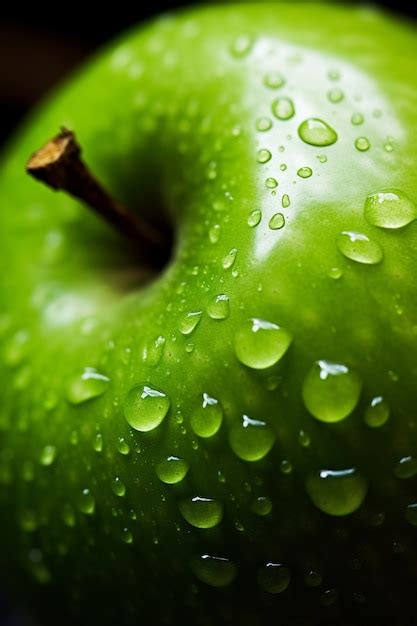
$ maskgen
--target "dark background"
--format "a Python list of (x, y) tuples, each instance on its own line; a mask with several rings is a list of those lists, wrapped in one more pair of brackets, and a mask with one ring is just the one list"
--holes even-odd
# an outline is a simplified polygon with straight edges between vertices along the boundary
[[(172, 0), (156, 0), (150, 4), (132, 7), (124, 6), (122, 1), (94, 8), (86, 1), (79, 7), (71, 2), (56, 2), (55, 6), (48, 2), (34, 2), (27, 6), (22, 2), (4, 0), (9, 4), (0, 8), (0, 148), (22, 118), (48, 89), (80, 63), (95, 49), (116, 34), (138, 22), (164, 11), (197, 2), (176, 2)], [(375, 3), (384, 6), (388, 10), (407, 19), (416, 19), (417, 6), (413, 0), (382, 0)], [(17, 610), (12, 609), (0, 593), (0, 626), (29, 626)], [(354, 4), (367, 4), (359, 1)]]

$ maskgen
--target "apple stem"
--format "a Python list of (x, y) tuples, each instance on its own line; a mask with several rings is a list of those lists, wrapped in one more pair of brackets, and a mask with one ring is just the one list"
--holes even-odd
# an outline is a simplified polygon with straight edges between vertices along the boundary
[(111, 195), (95, 177), (81, 158), (81, 148), (76, 140), (75, 133), (63, 127), (60, 133), (32, 155), (26, 164), (26, 171), (32, 176), (55, 190), (62, 190), (86, 204), (123, 235), (132, 240), (136, 246), (140, 246), (140, 254), (155, 266), (165, 260), (167, 241), (161, 233), (145, 222), (112, 197)]

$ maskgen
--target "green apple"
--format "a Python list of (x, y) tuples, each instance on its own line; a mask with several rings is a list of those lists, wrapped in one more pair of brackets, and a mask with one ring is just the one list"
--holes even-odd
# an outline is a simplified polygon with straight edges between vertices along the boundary
[[(342, 624), (376, 623), (381, 616), (392, 624), (409, 623), (417, 577), (417, 93), (415, 29), (373, 9), (292, 2), (209, 6), (166, 16), (124, 37), (101, 53), (39, 108), (9, 147), (1, 169), (0, 256), (0, 479), (2, 576), (14, 593), (45, 624), (175, 625)], [(132, 247), (80, 202), (37, 183), (23, 171), (28, 157), (63, 126), (75, 131), (86, 163), (112, 195), (160, 232), (171, 231), (173, 244), (169, 262), (162, 269), (143, 264), (141, 244)]]

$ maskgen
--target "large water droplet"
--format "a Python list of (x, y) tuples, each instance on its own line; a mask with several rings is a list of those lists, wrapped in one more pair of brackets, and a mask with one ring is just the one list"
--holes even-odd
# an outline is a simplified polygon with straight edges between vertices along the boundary
[(263, 458), (268, 454), (275, 442), (275, 435), (272, 429), (263, 421), (253, 419), (244, 414), (241, 422), (233, 424), (229, 433), (229, 441), (232, 449), (237, 456), (245, 461), (257, 461)]
[(284, 355), (287, 351), (293, 339), (290, 332), (274, 323), (257, 318), (252, 318), (244, 322), (237, 331), (234, 338), (234, 345), (235, 353), (240, 362), (249, 367), (256, 369), (264, 369), (270, 367), (278, 362)]
[(362, 264), (374, 265), (380, 263), (383, 259), (383, 250), (379, 243), (370, 239), (367, 235), (361, 233), (350, 231), (342, 231), (337, 237), (336, 243), (340, 251), (345, 257)]
[(212, 556), (205, 554), (195, 558), (192, 562), (192, 570), (199, 580), (213, 587), (224, 587), (230, 584), (234, 579), (236, 577), (237, 571), (235, 564), (227, 558)]
[(130, 426), (136, 430), (142, 432), (147, 432), (152, 430), (161, 424), (167, 414), (170, 407), (170, 400), (165, 393), (145, 384), (138, 384), (131, 388), (125, 399), (124, 406), (124, 411), (125, 417)]
[(371, 225), (388, 229), (397, 229), (406, 226), (417, 219), (417, 207), (405, 193), (399, 190), (385, 190), (375, 193), (369, 195), (365, 202), (364, 212), (365, 218)]
[(271, 218), (269, 222), (269, 228), (272, 230), (278, 230), (284, 227), (285, 223), (285, 218), (283, 214), (281, 213), (275, 213)]
[(310, 371), (304, 382), (302, 392), (305, 405), (309, 412), (320, 421), (331, 423), (340, 421), (347, 417), (355, 408), (359, 399), (362, 385), (360, 377), (356, 372), (345, 365), (333, 363), (325, 360), (318, 360)]
[(66, 393), (68, 401), (72, 404), (77, 405), (98, 397), (104, 394), (107, 390), (110, 379), (93, 368), (87, 366), (81, 374), (73, 377), (69, 382)]
[(272, 106), (272, 111), (275, 117), (281, 120), (288, 120), (294, 116), (295, 110), (293, 102), (290, 98), (286, 97), (282, 97), (273, 101)]
[(394, 472), (397, 478), (402, 479), (407, 479), (412, 477), (417, 474), (417, 459), (411, 456), (402, 457), (395, 467)]
[(278, 563), (268, 562), (260, 568), (257, 573), (257, 578), (259, 585), (265, 592), (275, 594), (284, 592), (288, 587), (290, 582), (291, 576), (289, 569), (282, 564)]
[(389, 406), (382, 396), (377, 396), (372, 399), (369, 405), (365, 411), (364, 419), (367, 426), (374, 428), (379, 427), (385, 424), (388, 419), (390, 415), (390, 410)]
[(122, 531), (121, 534), (121, 538), (123, 542), (129, 545), (133, 543), (133, 535), (131, 531), (129, 529), (125, 527)]
[(272, 177), (268, 177), (265, 182), (267, 188), (272, 189), (273, 189), (277, 188), (279, 183), (278, 182), (275, 178)]
[(299, 137), (306, 143), (315, 146), (320, 146), (320, 147), (332, 145), (337, 141), (338, 137), (336, 132), (325, 122), (317, 118), (309, 118), (301, 123), (298, 129)]
[(229, 317), (230, 311), (230, 303), (228, 295), (224, 294), (220, 294), (213, 297), (209, 302), (207, 308), (207, 312), (210, 318), (218, 320), (223, 320)]
[(179, 323), (179, 329), (182, 334), (187, 336), (191, 334), (195, 329), (200, 322), (202, 315), (202, 311), (193, 311), (188, 313), (182, 317)]
[(95, 510), (95, 498), (87, 487), (81, 493), (78, 499), (78, 509), (83, 513), (87, 515), (93, 515)]
[(191, 426), (195, 434), (201, 437), (206, 438), (214, 436), (218, 431), (221, 425), (223, 418), (223, 412), (222, 407), (218, 400), (210, 396), (206, 393), (203, 393), (202, 400), (199, 406), (193, 410), (190, 420)]
[(312, 501), (318, 509), (327, 514), (334, 516), (343, 516), (351, 514), (359, 508), (365, 499), (367, 491), (367, 484), (365, 479), (361, 475), (356, 468), (351, 468), (337, 471), (329, 470), (322, 470), (309, 477), (306, 482), (306, 489)]
[(189, 470), (189, 464), (182, 458), (175, 456), (169, 456), (158, 464), (155, 469), (157, 476), (163, 482), (167, 484), (175, 484), (181, 482), (187, 474)]
[(223, 515), (223, 510), (222, 506), (216, 499), (197, 496), (183, 501), (179, 504), (179, 508), (182, 515), (187, 522), (194, 527), (202, 529), (207, 529), (215, 527), (221, 522)]

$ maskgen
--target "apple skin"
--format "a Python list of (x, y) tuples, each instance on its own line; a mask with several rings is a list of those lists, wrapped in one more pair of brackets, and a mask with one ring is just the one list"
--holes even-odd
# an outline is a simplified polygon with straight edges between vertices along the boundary
[[(412, 460), (417, 444), (417, 227), (414, 221), (399, 230), (375, 227), (364, 218), (367, 195), (393, 189), (417, 199), (417, 93), (416, 30), (372, 9), (295, 3), (205, 7), (167, 16), (122, 38), (99, 55), (41, 106), (10, 145), (1, 168), (0, 345), (0, 498), (2, 514), (0, 541), (5, 583), (43, 624), (181, 624), (267, 624), (273, 619), (286, 624), (356, 624), (383, 617), (396, 624), (409, 623), (417, 573), (415, 514), (417, 462)], [(64, 125), (76, 131), (86, 162), (116, 197), (160, 228), (171, 225), (175, 238), (173, 257), (160, 275), (146, 269), (118, 236), (79, 203), (37, 184), (23, 173), (26, 158)], [(257, 368), (242, 364), (242, 349), (257, 366), (276, 340), (247, 346), (248, 320), (254, 317), (280, 326), (293, 336), (287, 352), (273, 366)], [(129, 401), (129, 390), (141, 383), (166, 394), (171, 406), (161, 424), (145, 433), (132, 428), (125, 417), (144, 405), (146, 420), (164, 413), (160, 405)], [(313, 394), (306, 381), (318, 359), (347, 367), (339, 404), (323, 390)], [(340, 253), (340, 232), (363, 233), (384, 251), (379, 263), (358, 262)], [(199, 437), (193, 422), (204, 393), (218, 400), (223, 416), (217, 434)], [(335, 144), (319, 147), (300, 140), (298, 126), (309, 117), (324, 120), (339, 135)], [(182, 481), (166, 485), (160, 478), (162, 461), (171, 455), (185, 460), (190, 469)], [(348, 416), (330, 423), (312, 416), (333, 402), (335, 412), (357, 393)], [(226, 293), (231, 313), (222, 320), (210, 317), (213, 297)], [(293, 101), (295, 112), (289, 119), (278, 119), (270, 107), (283, 96)], [(391, 415), (381, 427), (370, 427), (372, 399), (383, 397), (385, 404), (376, 408)], [(269, 220), (278, 212), (285, 216), (284, 228), (270, 229)], [(213, 528), (197, 528), (187, 520), (192, 514)], [(187, 498), (213, 498), (204, 510)], [(354, 146), (360, 136), (370, 141), (367, 151)], [(187, 334), (194, 321), (186, 315), (202, 311), (197, 326)], [(313, 169), (308, 179), (296, 174), (303, 166)], [(258, 423), (242, 428), (243, 414)], [(364, 117), (360, 126), (350, 121), (357, 112)], [(322, 471), (346, 472), (326, 479)], [(283, 118), (289, 101), (279, 101)], [(315, 368), (311, 385), (320, 384)]]

